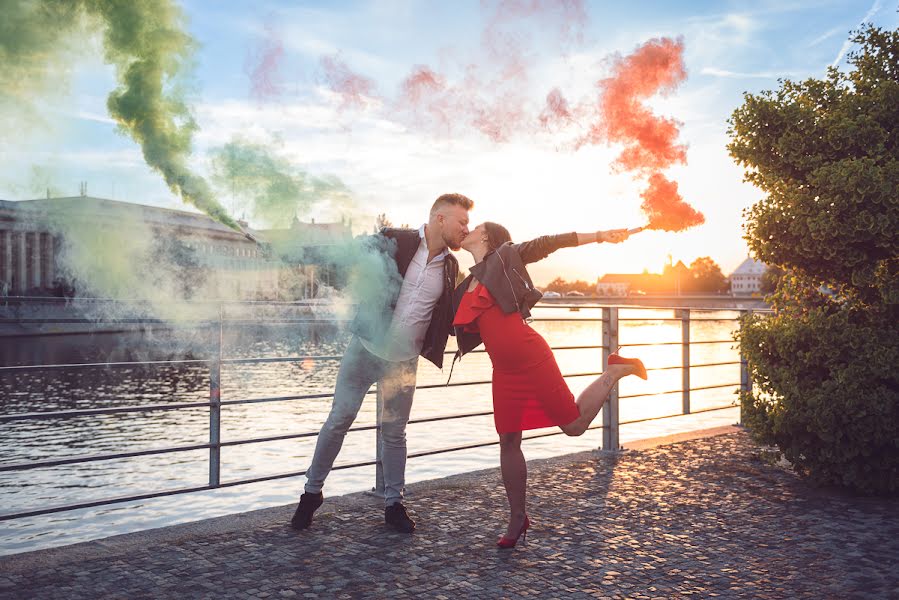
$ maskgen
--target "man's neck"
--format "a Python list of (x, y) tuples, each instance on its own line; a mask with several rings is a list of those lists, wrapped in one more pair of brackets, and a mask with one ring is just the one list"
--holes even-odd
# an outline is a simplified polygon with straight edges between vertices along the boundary
[(446, 249), (446, 245), (442, 238), (431, 232), (428, 223), (425, 226), (425, 240), (428, 251), (428, 261), (440, 254)]

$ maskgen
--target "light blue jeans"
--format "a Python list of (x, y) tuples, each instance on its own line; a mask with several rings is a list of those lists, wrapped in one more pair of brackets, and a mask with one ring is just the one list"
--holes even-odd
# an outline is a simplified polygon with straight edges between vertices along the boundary
[(319, 434), (312, 462), (306, 473), (305, 492), (320, 493), (327, 477), (341, 448), (347, 432), (354, 422), (365, 396), (373, 383), (380, 382), (382, 395), (381, 434), (381, 450), (385, 489), (385, 504), (389, 506), (403, 500), (407, 452), (405, 431), (409, 418), (415, 389), (418, 357), (402, 362), (386, 361), (372, 354), (364, 348), (358, 338), (354, 335), (341, 361), (336, 381), (332, 408)]

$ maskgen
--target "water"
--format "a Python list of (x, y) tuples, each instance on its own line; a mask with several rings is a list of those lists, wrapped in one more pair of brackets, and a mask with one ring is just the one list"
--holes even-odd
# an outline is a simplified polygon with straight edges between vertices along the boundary
[[(228, 488), (0, 522), (0, 555), (83, 541), (128, 532), (295, 502), (305, 478), (296, 477)], [(204, 363), (0, 372), (0, 413), (5, 414), (43, 411), (209, 401), (209, 368)], [(209, 409), (199, 408), (0, 423), (0, 464), (208, 443)], [(208, 449), (0, 473), (0, 512), (202, 485), (208, 483)], [(19, 338), (0, 347), (2, 365), (204, 358), (217, 351), (218, 327), (177, 334), (169, 332)], [(282, 363), (227, 364), (222, 367), (222, 401), (332, 392), (338, 360), (306, 360)], [(264, 327), (225, 324), (222, 351), (224, 358), (329, 356), (341, 354), (349, 336), (338, 327), (275, 323)], [(224, 406), (221, 412), (221, 440), (226, 441), (317, 431), (330, 409), (331, 398)], [(222, 447), (221, 482), (303, 470), (309, 463), (316, 438), (307, 438)], [(650, 372), (649, 382), (630, 377), (620, 384), (622, 422), (681, 413), (681, 398), (680, 389), (682, 372), (680, 368)], [(681, 365), (681, 323), (669, 321), (621, 321), (620, 344), (675, 343), (622, 349), (622, 355), (641, 357), (649, 369)], [(407, 438), (410, 453), (496, 439), (491, 416), (409, 425)], [(538, 318), (582, 319), (575, 321), (532, 323), (552, 346), (600, 345), (601, 329), (600, 310), (545, 307), (535, 313)], [(417, 390), (411, 419), (490, 410), (490, 387), (483, 385)], [(495, 446), (410, 460), (406, 470), (408, 483), (498, 465), (498, 450)], [(693, 411), (734, 404), (740, 367), (730, 365), (691, 368), (692, 387), (734, 385), (691, 393)], [(733, 409), (621, 427), (622, 441), (735, 422), (738, 410)], [(529, 460), (599, 447), (602, 433), (596, 429), (579, 438), (556, 436), (525, 442), (525, 453)], [(333, 471), (326, 484), (326, 496), (370, 489), (374, 482), (374, 466)], [(599, 372), (602, 350), (558, 350), (555, 355), (564, 374)], [(349, 433), (337, 464), (373, 460), (374, 431)], [(469, 354), (454, 368), (453, 383), (490, 380), (490, 366), (487, 354)], [(691, 346), (691, 365), (737, 361), (733, 342)], [(692, 321), (691, 341), (731, 340), (733, 321)], [(448, 375), (422, 359), (419, 366), (418, 385), (444, 384)], [(620, 310), (620, 318), (671, 318), (672, 310)], [(363, 404), (356, 426), (375, 424), (374, 396)], [(694, 318), (734, 318), (735, 311), (693, 311)], [(575, 395), (594, 379), (592, 375), (568, 379)]]

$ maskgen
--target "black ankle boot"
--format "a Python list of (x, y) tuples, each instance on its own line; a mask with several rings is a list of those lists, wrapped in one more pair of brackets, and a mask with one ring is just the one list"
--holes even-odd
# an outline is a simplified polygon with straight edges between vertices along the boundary
[(311, 525), (314, 512), (323, 504), (323, 494), (320, 492), (316, 494), (310, 493), (303, 493), (294, 515), (291, 520), (291, 525), (294, 529), (301, 530), (308, 528)]
[(396, 531), (403, 533), (412, 533), (415, 529), (415, 522), (406, 514), (406, 509), (402, 503), (395, 503), (385, 508), (385, 523)]

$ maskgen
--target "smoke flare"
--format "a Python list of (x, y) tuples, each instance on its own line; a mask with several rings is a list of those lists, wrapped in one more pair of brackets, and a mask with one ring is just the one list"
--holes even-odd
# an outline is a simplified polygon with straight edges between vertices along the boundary
[[(194, 41), (182, 30), (183, 15), (171, 0), (131, 0), (127, 2), (113, 2), (105, 0), (43, 0), (27, 2), (5, 0), (2, 4), (4, 23), (0, 37), (4, 69), (20, 77), (31, 73), (39, 79), (61, 58), (51, 49), (53, 39), (83, 25), (103, 31), (105, 61), (115, 66), (119, 85), (108, 97), (107, 108), (123, 132), (140, 144), (144, 158), (149, 166), (161, 173), (171, 190), (218, 221), (238, 231), (239, 227), (215, 199), (207, 182), (188, 167), (193, 135), (198, 126), (182, 96), (179, 78), (193, 51)], [(0, 74), (0, 82), (5, 83), (8, 77)]]
[(649, 228), (679, 231), (704, 222), (704, 216), (686, 203), (677, 191), (677, 184), (664, 177), (660, 171), (672, 165), (686, 163), (686, 146), (678, 143), (679, 125), (675, 120), (656, 116), (643, 102), (655, 95), (671, 93), (687, 77), (683, 61), (683, 43), (681, 39), (658, 38), (650, 40), (626, 57), (616, 56), (612, 62), (612, 76), (599, 82), (600, 94), (596, 108), (597, 120), (577, 143), (578, 147), (587, 143), (619, 143), (625, 146), (615, 162), (616, 170), (633, 171), (639, 176), (647, 177), (649, 186), (641, 195), (644, 200), (641, 207), (649, 219)]
[(649, 186), (640, 196), (644, 199), (640, 207), (649, 219), (648, 228), (669, 231), (680, 231), (704, 223), (706, 217), (685, 202), (679, 193), (677, 183), (668, 179), (660, 173), (654, 173), (649, 178)]

